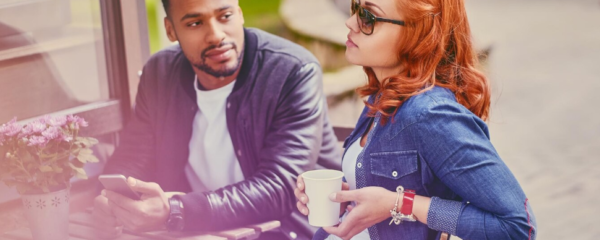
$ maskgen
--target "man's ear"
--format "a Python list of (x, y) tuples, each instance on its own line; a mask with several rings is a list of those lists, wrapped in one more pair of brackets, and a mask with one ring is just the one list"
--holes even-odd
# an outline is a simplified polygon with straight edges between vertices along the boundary
[(241, 8), (241, 7), (238, 6), (238, 10), (241, 18), (241, 22), (243, 26), (245, 22), (245, 20), (243, 14), (243, 12)]
[(178, 41), (177, 35), (176, 35), (172, 21), (168, 18), (170, 17), (165, 17), (164, 19), (164, 23), (167, 35), (170, 41), (173, 42)]

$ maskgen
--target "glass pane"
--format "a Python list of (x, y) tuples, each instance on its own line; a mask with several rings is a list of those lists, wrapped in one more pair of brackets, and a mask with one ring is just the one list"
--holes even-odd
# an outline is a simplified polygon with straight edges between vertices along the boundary
[(0, 110), (0, 122), (5, 122), (16, 116), (20, 120), (42, 115), (92, 102), (110, 99), (105, 60), (101, 15), (99, 0), (0, 0)]

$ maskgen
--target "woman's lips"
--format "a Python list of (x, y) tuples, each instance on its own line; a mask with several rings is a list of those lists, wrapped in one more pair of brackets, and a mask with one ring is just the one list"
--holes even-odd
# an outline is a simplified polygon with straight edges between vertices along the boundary
[(348, 41), (347, 39), (346, 45), (348, 48), (355, 47), (357, 48), (358, 46), (354, 43), (350, 37), (349, 35), (348, 37)]

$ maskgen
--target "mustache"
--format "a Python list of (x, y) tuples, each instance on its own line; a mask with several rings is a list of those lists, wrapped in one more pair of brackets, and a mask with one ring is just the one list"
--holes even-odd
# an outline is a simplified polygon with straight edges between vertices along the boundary
[(220, 48), (227, 45), (231, 45), (233, 49), (237, 52), (237, 46), (235, 42), (221, 42), (220, 44), (216, 45), (212, 45), (203, 50), (201, 54), (202, 59), (205, 59), (206, 57), (206, 53), (211, 50), (218, 48)]

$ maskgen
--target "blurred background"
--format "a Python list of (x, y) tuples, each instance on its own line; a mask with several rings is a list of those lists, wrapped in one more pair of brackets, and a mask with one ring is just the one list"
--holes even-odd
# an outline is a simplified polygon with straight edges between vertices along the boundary
[[(598, 108), (600, 85), (600, 0), (465, 0), (475, 44), (482, 61), (481, 69), (490, 77), (493, 91), (491, 117), (489, 123), (492, 141), (503, 159), (517, 177), (529, 198), (538, 222), (538, 239), (594, 239), (600, 236), (600, 229), (595, 226), (600, 211), (600, 114)], [(21, 120), (48, 114), (74, 113), (86, 116), (93, 122), (87, 134), (99, 137), (102, 143), (95, 151), (104, 160), (111, 154), (118, 139), (118, 132), (126, 121), (135, 94), (141, 68), (150, 55), (171, 44), (165, 36), (163, 24), (164, 13), (160, 0), (0, 0), (0, 123), (6, 122), (16, 115)], [(344, 23), (348, 17), (350, 0), (240, 0), (247, 26), (259, 28), (293, 41), (309, 49), (320, 61), (325, 72), (323, 82), (333, 125), (353, 127), (363, 107), (362, 101), (353, 91), (367, 81), (360, 67), (348, 65), (344, 57), (347, 30)], [(0, 183), (0, 232), (15, 222), (2, 221), (2, 209), (18, 199), (16, 192)], [(102, 163), (86, 167), (92, 176), (101, 170)]]

